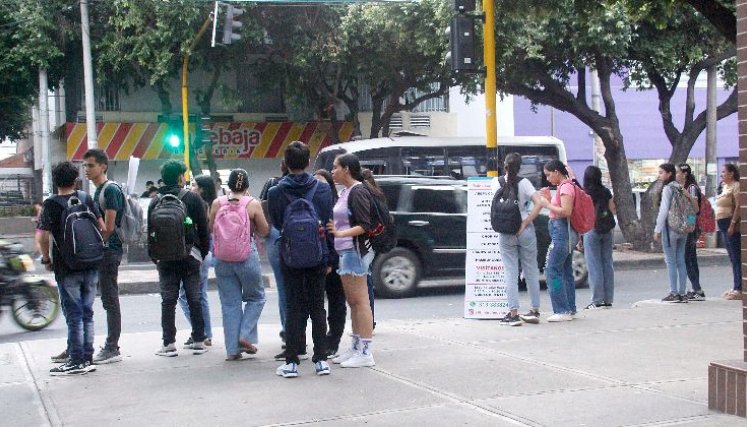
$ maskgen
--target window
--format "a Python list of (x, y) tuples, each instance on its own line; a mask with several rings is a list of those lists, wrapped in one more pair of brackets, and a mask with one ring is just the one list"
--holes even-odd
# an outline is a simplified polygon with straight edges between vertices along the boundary
[(390, 211), (396, 211), (398, 206), (400, 193), (400, 185), (387, 185), (381, 187), (382, 191), (384, 194), (387, 201), (387, 206)]
[(461, 147), (448, 147), (448, 169), (450, 176), (459, 179), (465, 179), (471, 176), (485, 176), (487, 171), (487, 163), (486, 148), (479, 146), (465, 146)]
[(397, 163), (399, 155), (399, 148), (379, 148), (381, 149), (376, 149), (361, 151), (357, 153), (359, 159), (362, 167), (370, 169), (375, 175), (395, 174), (400, 173), (391, 166)]
[(401, 157), (402, 161), (403, 169), (402, 173), (406, 175), (437, 176), (447, 176), (448, 174), (445, 165), (445, 157), (444, 149), (436, 147), (432, 148), (426, 148), (418, 147), (416, 148), (408, 147), (402, 149), (402, 153)]
[(465, 213), (466, 205), (466, 192), (451, 186), (436, 186), (432, 187), (413, 187), (412, 212), (417, 213), (445, 213), (449, 214), (460, 213)]

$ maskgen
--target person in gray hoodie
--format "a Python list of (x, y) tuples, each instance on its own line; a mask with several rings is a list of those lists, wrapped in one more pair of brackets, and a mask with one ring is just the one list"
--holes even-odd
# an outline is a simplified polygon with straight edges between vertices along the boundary
[(281, 249), (281, 269), (286, 292), (287, 303), (286, 324), (286, 348), (285, 363), (275, 371), (279, 375), (288, 378), (298, 376), (299, 353), (304, 353), (304, 339), (307, 320), (310, 316), (312, 321), (313, 355), (312, 359), (317, 375), (326, 375), (331, 372), (327, 363), (326, 334), (327, 328), (324, 304), (325, 276), (331, 269), (333, 261), (329, 254), (334, 247), (333, 237), (326, 233), (323, 226), (331, 219), (333, 206), (331, 189), (327, 183), (318, 181), (315, 177), (305, 171), (310, 162), (310, 152), (307, 145), (299, 141), (294, 141), (288, 145), (284, 153), (284, 160), (289, 172), (279, 183), (268, 191), (268, 210), (272, 226), (278, 229), (282, 236), (285, 219), (286, 209), (291, 202), (313, 193), (310, 199), (320, 223), (320, 233), (324, 234), (325, 239), (319, 264), (308, 268), (291, 268), (283, 258)]

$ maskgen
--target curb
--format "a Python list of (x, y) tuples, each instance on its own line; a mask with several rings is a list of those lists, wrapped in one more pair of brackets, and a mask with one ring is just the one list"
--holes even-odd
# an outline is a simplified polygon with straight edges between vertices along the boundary
[[(625, 259), (613, 260), (613, 264), (615, 268), (635, 269), (636, 270), (652, 268), (666, 268), (665, 260), (663, 256), (652, 256), (652, 257), (641, 259)], [(728, 256), (724, 255), (710, 255), (706, 256), (698, 256), (698, 266), (710, 266), (729, 265), (730, 262)]]
[[(119, 283), (119, 295), (125, 295), (152, 294), (160, 294), (160, 286), (158, 281), (148, 281), (146, 282), (129, 282)], [(263, 274), (262, 277), (265, 289), (275, 287), (274, 278), (271, 274)], [(208, 281), (208, 290), (217, 290), (217, 280), (211, 277)]]

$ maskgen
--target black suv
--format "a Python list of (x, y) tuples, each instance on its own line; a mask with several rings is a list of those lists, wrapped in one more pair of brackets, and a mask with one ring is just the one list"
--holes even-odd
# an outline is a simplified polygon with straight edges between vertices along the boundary
[[(466, 252), (467, 183), (459, 180), (412, 177), (382, 177), (376, 179), (385, 195), (397, 228), (398, 240), (397, 246), (392, 251), (377, 256), (373, 262), (372, 271), (376, 292), (381, 297), (404, 297), (414, 295), (421, 279), (464, 277)], [(550, 240), (547, 228), (548, 219), (547, 215), (540, 215), (535, 221), (538, 244), (538, 263), (543, 270)], [(576, 287), (583, 286), (588, 278), (583, 254), (576, 251), (573, 259)]]

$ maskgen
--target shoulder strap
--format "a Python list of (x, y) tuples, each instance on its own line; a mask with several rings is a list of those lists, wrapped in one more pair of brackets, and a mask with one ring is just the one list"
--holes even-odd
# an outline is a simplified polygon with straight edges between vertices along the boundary
[(189, 192), (188, 190), (184, 189), (180, 189), (180, 190), (177, 197), (181, 200), (183, 201), (183, 199)]
[(98, 202), (101, 209), (105, 211), (105, 192), (108, 187), (112, 184), (112, 181), (108, 180), (102, 185), (102, 186), (101, 190), (99, 194)]
[(217, 198), (218, 201), (220, 206), (222, 207), (228, 204), (228, 196), (221, 196)]
[(248, 205), (253, 199), (251, 196), (242, 196), (239, 200), (239, 205), (244, 208), (246, 208)]
[(312, 187), (307, 193), (304, 197), (307, 200), (311, 202), (312, 201), (319, 184), (319, 181), (316, 181)]

